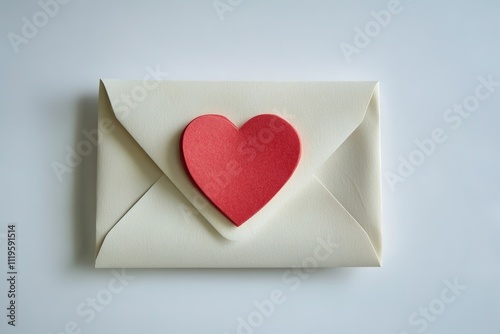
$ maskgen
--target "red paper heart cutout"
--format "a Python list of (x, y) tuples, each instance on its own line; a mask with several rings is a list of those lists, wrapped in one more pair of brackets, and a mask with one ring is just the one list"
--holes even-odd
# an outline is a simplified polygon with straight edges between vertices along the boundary
[(292, 175), (299, 161), (301, 150), (299, 136), (293, 127), (283, 119), (275, 115), (267, 114), (259, 115), (249, 119), (239, 130), (233, 123), (223, 116), (210, 114), (198, 117), (191, 121), (184, 130), (181, 139), (181, 156), (187, 173), (192, 181), (211, 202), (228, 218), (237, 226), (241, 225), (256, 213), (272, 199)]

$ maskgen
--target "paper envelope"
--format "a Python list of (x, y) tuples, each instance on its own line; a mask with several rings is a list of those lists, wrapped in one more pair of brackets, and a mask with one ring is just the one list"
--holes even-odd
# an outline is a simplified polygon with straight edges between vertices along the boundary
[[(215, 82), (102, 80), (99, 89), (96, 245), (96, 268), (210, 268), (380, 266), (382, 256), (380, 206), (380, 158), (378, 82)], [(275, 114), (287, 120), (298, 132), (301, 142), (301, 158), (291, 178), (265, 206), (240, 227), (234, 225), (210, 203), (190, 180), (182, 165), (179, 148), (182, 131), (191, 120), (203, 114), (221, 114), (240, 127), (252, 117), (261, 114)]]

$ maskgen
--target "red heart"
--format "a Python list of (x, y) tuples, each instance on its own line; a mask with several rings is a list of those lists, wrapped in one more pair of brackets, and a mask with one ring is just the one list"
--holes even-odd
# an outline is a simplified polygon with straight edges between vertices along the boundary
[(298, 134), (290, 124), (276, 115), (264, 114), (253, 117), (249, 120), (239, 129), (224, 116), (210, 114), (198, 117), (191, 121), (184, 130), (181, 139), (181, 156), (186, 170), (192, 181), (219, 210), (237, 226), (241, 225), (268, 203), (290, 178), (298, 163), (300, 156), (300, 142)]

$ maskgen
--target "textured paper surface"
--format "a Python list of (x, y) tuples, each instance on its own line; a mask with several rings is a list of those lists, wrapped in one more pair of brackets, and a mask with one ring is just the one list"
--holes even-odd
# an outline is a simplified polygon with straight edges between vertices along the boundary
[(236, 226), (240, 226), (269, 202), (288, 180), (293, 173), (299, 161), (300, 155), (300, 140), (297, 133), (290, 124), (278, 116), (269, 114), (262, 114), (250, 119), (239, 129), (229, 120), (223, 116), (210, 114), (201, 116), (191, 121), (182, 134), (181, 145), (181, 153), (186, 172), (193, 182), (212, 204), (216, 207)]
[[(318, 265), (324, 266), (379, 266), (381, 261), (379, 118), (377, 84), (373, 82), (323, 82), (289, 83), (233, 82), (164, 82), (147, 94), (146, 98), (125, 116), (112, 112), (120, 107), (114, 102), (141, 82), (105, 80), (101, 85), (99, 118), (110, 118), (117, 129), (104, 137), (98, 153), (98, 205), (96, 267), (285, 267), (302, 264), (305, 256), (311, 256), (320, 243), (318, 237), (330, 238), (338, 243), (334, 253)], [(285, 108), (289, 121), (300, 135), (302, 143), (301, 162), (289, 181), (265, 207), (238, 229), (212, 205), (199, 205), (203, 197), (186, 176), (179, 158), (179, 137), (187, 123), (197, 116), (212, 113), (222, 114), (239, 126), (253, 116), (264, 113), (274, 113)]]

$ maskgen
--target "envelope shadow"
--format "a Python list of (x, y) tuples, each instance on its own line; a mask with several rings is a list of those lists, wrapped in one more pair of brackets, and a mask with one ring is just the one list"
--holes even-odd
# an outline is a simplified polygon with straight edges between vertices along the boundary
[[(73, 237), (74, 243), (75, 265), (90, 268), (94, 268), (96, 203), (97, 146), (83, 134), (83, 131), (91, 132), (97, 129), (97, 123), (98, 101), (97, 96), (82, 96), (77, 102), (77, 121), (75, 127), (75, 146), (73, 147), (77, 152), (80, 146), (80, 151), (87, 155), (81, 157), (81, 161), (79, 165), (74, 168), (72, 174), (74, 179), (73, 196)], [(84, 150), (89, 147), (92, 148), (88, 154)]]
[(312, 268), (312, 271), (300, 268), (189, 268), (182, 269), (178, 268), (136, 269), (128, 269), (127, 272), (144, 280), (145, 283), (162, 281), (167, 284), (171, 282), (182, 282), (187, 286), (218, 286), (222, 283), (237, 285), (243, 287), (251, 287), (256, 285), (273, 283), (278, 288), (290, 288), (290, 276), (295, 281), (299, 280), (301, 284), (315, 284), (322, 287), (348, 283), (356, 273), (352, 268), (337, 268)]

